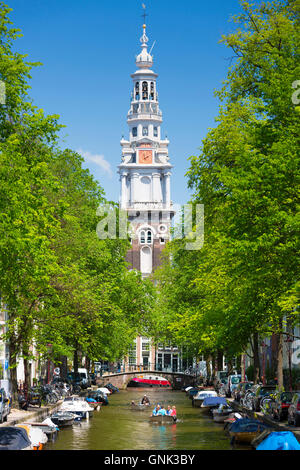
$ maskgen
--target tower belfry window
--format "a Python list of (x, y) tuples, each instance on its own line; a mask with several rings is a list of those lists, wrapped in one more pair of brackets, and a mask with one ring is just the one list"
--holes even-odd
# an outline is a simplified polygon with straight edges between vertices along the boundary
[(142, 98), (143, 100), (147, 100), (148, 98), (148, 84), (145, 80), (143, 83), (142, 81)]
[(139, 92), (139, 82), (136, 82), (135, 87), (135, 96), (136, 100), (139, 100), (139, 95), (140, 97)]
[(154, 82), (151, 82), (150, 87), (150, 100), (154, 100)]
[(144, 126), (142, 131), (142, 135), (144, 136), (148, 136), (148, 127), (146, 126)]

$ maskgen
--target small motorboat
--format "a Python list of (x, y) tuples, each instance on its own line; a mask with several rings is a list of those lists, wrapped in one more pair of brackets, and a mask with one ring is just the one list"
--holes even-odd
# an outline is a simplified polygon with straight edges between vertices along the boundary
[(106, 396), (111, 394), (112, 393), (108, 388), (104, 387), (100, 387), (96, 390), (103, 393), (106, 395)]
[(51, 440), (54, 440), (57, 436), (59, 428), (57, 426), (49, 417), (42, 422), (27, 422), (23, 424), (28, 425), (33, 427), (37, 427), (47, 435), (48, 439), (51, 438)]
[(132, 402), (130, 406), (131, 410), (136, 411), (149, 411), (149, 408), (150, 404), (143, 404), (139, 403), (137, 404), (133, 402)]
[[(281, 432), (271, 432), (256, 446), (256, 450), (300, 450), (300, 445), (298, 441), (293, 432), (287, 431), (283, 431)], [(253, 445), (253, 440), (252, 443)]]
[(94, 398), (88, 397), (85, 398), (85, 399), (88, 404), (92, 407), (93, 407), (95, 411), (99, 411), (101, 408), (101, 403), (97, 402)]
[(53, 414), (52, 413), (51, 420), (52, 422), (59, 427), (71, 426), (73, 425), (75, 420), (79, 420), (82, 419), (78, 416), (74, 415), (74, 413), (72, 413), (65, 411), (58, 411)]
[(45, 444), (47, 443), (48, 439), (47, 435), (38, 427), (36, 427), (26, 424), (17, 424), (16, 427), (25, 429), (31, 442), (33, 450), (42, 450)]
[(33, 446), (27, 432), (24, 428), (12, 426), (5, 426), (0, 428), (0, 450), (33, 450)]
[(92, 416), (94, 409), (94, 408), (89, 405), (86, 401), (84, 397), (68, 397), (66, 398), (65, 398), (61, 406), (61, 411), (65, 411), (73, 413), (77, 415), (82, 419), (88, 419)]
[(194, 407), (201, 407), (202, 404), (205, 398), (212, 397), (216, 397), (218, 396), (216, 391), (210, 390), (206, 390), (208, 391), (198, 391), (198, 393), (194, 396), (193, 397), (192, 402)]
[(261, 421), (256, 419), (243, 418), (239, 419), (232, 423), (228, 427), (229, 434), (231, 437), (231, 443), (234, 444), (235, 442), (246, 443), (251, 444), (254, 438), (255, 438), (266, 429), (270, 427)]
[(208, 397), (204, 399), (202, 403), (201, 408), (205, 408), (209, 410), (211, 410), (215, 408), (217, 408), (221, 405), (227, 405), (227, 401), (226, 398), (216, 396), (218, 397)]
[(157, 423), (161, 423), (165, 424), (166, 423), (170, 423), (174, 424), (177, 420), (177, 418), (176, 416), (164, 415), (159, 415), (155, 416), (150, 416), (149, 418), (150, 422)]
[(233, 411), (233, 410), (228, 404), (224, 405), (225, 404), (220, 404), (218, 408), (215, 408), (212, 410), (213, 418), (215, 422), (224, 423), (225, 419), (229, 417), (229, 416)]

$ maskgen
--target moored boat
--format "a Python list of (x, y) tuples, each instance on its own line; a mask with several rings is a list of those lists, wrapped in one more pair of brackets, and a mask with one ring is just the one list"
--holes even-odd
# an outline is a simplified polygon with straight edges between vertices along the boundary
[(215, 422), (223, 423), (229, 416), (233, 411), (233, 409), (228, 405), (220, 404), (219, 407), (212, 410), (213, 418)]
[(140, 375), (131, 379), (127, 386), (128, 387), (139, 387), (145, 388), (149, 387), (151, 388), (155, 387), (160, 388), (171, 389), (172, 387), (170, 382), (166, 379), (164, 377), (151, 375), (145, 374), (147, 375)]
[(217, 397), (217, 392), (212, 390), (207, 390), (205, 391), (200, 391), (194, 396), (192, 400), (193, 406), (197, 407), (201, 407), (202, 404), (205, 398), (212, 397)]
[(270, 427), (261, 421), (255, 419), (243, 418), (241, 419), (237, 419), (236, 421), (229, 425), (228, 430), (231, 437), (231, 442), (232, 444), (236, 442), (245, 443), (251, 444), (254, 438), (255, 438), (266, 429)]
[(220, 397), (216, 396), (218, 397), (206, 397), (203, 401), (201, 408), (206, 408), (211, 410), (220, 406), (221, 405), (227, 405), (227, 401), (224, 397)]
[(78, 417), (72, 413), (65, 411), (58, 411), (53, 414), (52, 413), (51, 419), (55, 425), (56, 424), (59, 427), (72, 426), (74, 423), (75, 419), (81, 420), (80, 419), (79, 415)]
[(23, 428), (12, 426), (5, 426), (0, 428), (0, 450), (33, 450), (33, 446), (31, 441), (26, 430)]
[(26, 424), (21, 423), (16, 425), (17, 428), (23, 428), (25, 429), (32, 444), (33, 450), (42, 450), (48, 439), (47, 435), (39, 428)]
[(83, 398), (77, 397), (66, 397), (61, 406), (61, 411), (67, 411), (75, 414), (81, 417), (81, 419), (88, 419), (92, 416), (94, 409), (93, 407), (89, 406), (89, 405), (85, 400), (83, 396)]

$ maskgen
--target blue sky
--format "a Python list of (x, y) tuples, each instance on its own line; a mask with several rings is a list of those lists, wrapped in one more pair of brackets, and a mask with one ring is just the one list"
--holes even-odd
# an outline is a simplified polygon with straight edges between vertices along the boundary
[[(119, 197), (119, 181), (116, 169), (121, 160), (120, 140), (122, 136), (128, 137), (126, 118), (129, 106), (132, 83), (130, 75), (135, 71), (135, 55), (140, 52), (139, 40), (142, 30), (142, 1), (136, 0), (6, 0), (12, 9), (11, 18), (15, 26), (20, 28), (24, 36), (15, 43), (18, 52), (27, 53), (29, 61), (41, 61), (43, 65), (33, 70), (30, 93), (35, 105), (43, 109), (48, 114), (59, 114), (61, 123), (67, 125), (62, 134), (61, 146), (81, 151), (85, 158), (85, 165), (102, 185), (109, 199), (117, 201)], [(168, 136), (170, 141), (169, 154), (174, 167), (172, 181), (172, 199), (175, 203), (182, 204), (188, 201), (190, 195), (185, 174), (189, 166), (188, 157), (199, 153), (199, 147), (209, 128), (215, 125), (214, 120), (218, 113), (218, 101), (214, 96), (214, 90), (219, 89), (227, 73), (231, 51), (219, 43), (221, 36), (234, 29), (234, 24), (229, 21), (231, 15), (240, 12), (239, 0), (217, 0), (209, 2), (202, 0), (179, 1), (163, 0), (143, 0), (147, 8), (147, 32), (150, 46), (156, 41), (153, 51), (154, 59), (153, 69), (159, 74), (158, 88), (163, 118), (162, 137)]]

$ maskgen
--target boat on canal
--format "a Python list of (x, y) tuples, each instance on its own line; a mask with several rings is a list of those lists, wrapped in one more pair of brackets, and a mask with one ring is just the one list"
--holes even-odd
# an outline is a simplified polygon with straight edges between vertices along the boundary
[(224, 423), (225, 419), (226, 419), (230, 416), (229, 415), (233, 413), (233, 409), (227, 404), (220, 404), (218, 408), (214, 408), (212, 411), (213, 418), (215, 422)]
[(51, 420), (52, 422), (59, 427), (73, 426), (75, 420), (80, 420), (81, 418), (73, 413), (72, 413), (65, 411), (58, 411), (53, 414), (52, 413)]
[(211, 390), (207, 390), (205, 391), (198, 391), (198, 393), (193, 397), (192, 402), (193, 406), (196, 407), (201, 407), (202, 404), (205, 398), (212, 397), (216, 397), (218, 396), (216, 391)]
[(150, 404), (144, 404), (132, 402), (130, 406), (130, 409), (134, 411), (149, 411)]
[(69, 397), (65, 398), (61, 406), (60, 410), (62, 411), (66, 411), (74, 414), (78, 416), (82, 419), (88, 419), (93, 415), (94, 409), (93, 407), (92, 407), (86, 402), (84, 397)]
[(236, 442), (240, 443), (244, 443), (251, 444), (251, 442), (265, 430), (269, 428), (269, 426), (261, 421), (256, 419), (243, 418), (241, 419), (237, 419), (236, 421), (229, 425), (228, 430), (231, 437), (231, 442), (232, 444)]
[(165, 424), (166, 423), (170, 423), (174, 424), (177, 420), (177, 418), (176, 416), (164, 415), (158, 415), (156, 416), (150, 416), (149, 418), (150, 422), (157, 423)]
[(149, 374), (143, 374), (145, 375), (140, 375), (131, 379), (127, 386), (127, 387), (148, 388), (157, 388), (172, 389), (171, 383), (166, 379), (164, 377), (151, 375)]
[(0, 429), (0, 450), (34, 450), (32, 443), (28, 435), (27, 431), (23, 428), (18, 427), (14, 426), (5, 426)]

